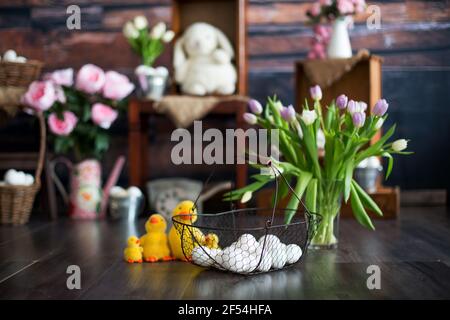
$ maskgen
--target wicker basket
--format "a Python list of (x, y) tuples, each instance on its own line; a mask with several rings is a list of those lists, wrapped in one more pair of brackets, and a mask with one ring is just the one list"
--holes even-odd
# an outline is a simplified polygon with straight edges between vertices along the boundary
[(10, 119), (18, 112), (21, 98), (26, 91), (28, 86), (35, 80), (39, 78), (43, 63), (36, 60), (29, 60), (25, 63), (10, 62), (0, 61), (0, 125), (7, 122)]
[(35, 174), (35, 181), (33, 185), (27, 186), (22, 186), (0, 185), (0, 224), (6, 224), (21, 225), (27, 223), (31, 212), (35, 197), (40, 188), (40, 177), (42, 172), (44, 160), (46, 144), (46, 133), (44, 117), (41, 112), (37, 115), (40, 127), (40, 146), (37, 166)]
[(9, 86), (18, 87), (26, 87), (33, 81), (39, 77), (43, 63), (39, 61), (35, 60), (29, 60), (25, 63), (11, 62), (0, 61), (0, 87), (5, 87)]

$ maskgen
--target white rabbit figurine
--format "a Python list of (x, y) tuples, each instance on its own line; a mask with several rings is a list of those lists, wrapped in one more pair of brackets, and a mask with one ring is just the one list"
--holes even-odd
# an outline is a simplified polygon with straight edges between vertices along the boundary
[(231, 62), (234, 56), (234, 51), (229, 41), (223, 33), (218, 29), (210, 24), (200, 22), (195, 23), (188, 27), (182, 36), (176, 41), (174, 49), (174, 60), (175, 80), (181, 87), (181, 91), (186, 94), (202, 96), (215, 93), (225, 95), (229, 95), (235, 93), (237, 77), (235, 66)]

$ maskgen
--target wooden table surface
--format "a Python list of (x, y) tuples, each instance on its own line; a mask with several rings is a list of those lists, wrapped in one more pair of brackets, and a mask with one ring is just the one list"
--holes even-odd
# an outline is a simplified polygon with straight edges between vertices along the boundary
[[(130, 265), (122, 261), (122, 252), (127, 235), (143, 232), (143, 220), (131, 225), (124, 222), (82, 222), (63, 219), (55, 222), (41, 222), (33, 221), (28, 225), (20, 227), (0, 227), (0, 299), (7, 299), (394, 299), (398, 298), (417, 299), (425, 298), (450, 299), (450, 216), (447, 208), (402, 208), (400, 220), (375, 221), (376, 232), (365, 230), (352, 220), (341, 220), (339, 249), (334, 251), (308, 251), (305, 259), (293, 267), (280, 271), (246, 277), (202, 269), (188, 263), (176, 262)], [(66, 286), (66, 267), (74, 264), (81, 267), (81, 290), (68, 290)], [(366, 285), (368, 276), (367, 267), (372, 264), (379, 265), (381, 272), (381, 290), (369, 290)]]

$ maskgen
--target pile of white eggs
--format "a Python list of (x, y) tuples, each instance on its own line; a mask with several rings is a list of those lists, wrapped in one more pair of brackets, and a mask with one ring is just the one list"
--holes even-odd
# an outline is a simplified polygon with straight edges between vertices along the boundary
[(134, 186), (131, 186), (127, 189), (122, 188), (124, 187), (118, 186), (113, 186), (110, 191), (110, 196), (113, 197), (119, 198), (134, 197), (138, 197), (142, 196), (142, 192), (139, 188)]
[(257, 241), (253, 235), (249, 234), (242, 234), (238, 240), (222, 250), (220, 249), (213, 249), (203, 246), (195, 247), (192, 253), (192, 258), (193, 262), (201, 266), (208, 267), (215, 267), (219, 269), (231, 271), (237, 273), (249, 273), (254, 271), (261, 272), (266, 272), (272, 269), (280, 269), (287, 265), (292, 264), (298, 261), (302, 255), (302, 250), (297, 244), (284, 244), (274, 235), (267, 235), (263, 236)]
[(23, 63), (27, 62), (27, 60), (26, 58), (22, 56), (18, 56), (16, 52), (14, 50), (10, 49), (3, 54), (3, 57), (0, 56), (0, 61), (2, 60), (6, 62), (12, 62)]
[(14, 169), (10, 169), (5, 173), (4, 177), (4, 181), (0, 182), (0, 185), (14, 185), (29, 186), (33, 184), (34, 182), (34, 177), (30, 174), (28, 174), (22, 171), (17, 171)]

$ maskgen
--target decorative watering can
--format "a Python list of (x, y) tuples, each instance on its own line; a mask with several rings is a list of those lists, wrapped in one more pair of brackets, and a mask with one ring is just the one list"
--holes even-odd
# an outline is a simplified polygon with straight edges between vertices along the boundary
[[(52, 178), (56, 186), (62, 195), (65, 202), (69, 207), (69, 216), (75, 219), (95, 219), (105, 217), (110, 190), (116, 183), (122, 170), (125, 161), (125, 157), (121, 156), (116, 161), (112, 171), (103, 189), (101, 186), (101, 175), (102, 173), (100, 161), (93, 159), (88, 159), (75, 164), (66, 158), (60, 157), (51, 161), (49, 165)], [(69, 169), (70, 175), (70, 195), (66, 190), (55, 172), (55, 166), (60, 163), (63, 164)]]

